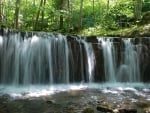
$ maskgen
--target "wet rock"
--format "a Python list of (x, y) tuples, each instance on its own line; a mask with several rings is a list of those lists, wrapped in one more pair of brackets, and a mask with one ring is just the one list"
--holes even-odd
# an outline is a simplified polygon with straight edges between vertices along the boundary
[(69, 109), (68, 107), (64, 109), (63, 112), (64, 113), (76, 113), (74, 108), (70, 107)]
[(49, 104), (54, 104), (56, 102), (53, 100), (47, 100), (46, 103)]
[(144, 109), (144, 113), (150, 113), (150, 107)]
[(96, 36), (87, 36), (87, 41), (91, 43), (98, 43), (97, 38)]
[(114, 113), (119, 113), (119, 110), (118, 109), (114, 109), (113, 112)]
[(140, 99), (139, 102), (136, 103), (137, 107), (144, 108), (144, 107), (148, 107), (149, 106), (149, 102), (143, 99)]
[(67, 38), (67, 40), (72, 42), (76, 41), (76, 37), (78, 36), (72, 36), (68, 35)]
[(88, 108), (84, 109), (82, 113), (94, 113), (94, 109), (92, 108)]
[(97, 110), (103, 112), (109, 112), (113, 113), (113, 110), (110, 108), (106, 106), (100, 105), (98, 107), (97, 105)]
[(137, 110), (133, 108), (134, 109), (129, 109), (121, 108), (123, 109), (119, 109), (119, 113), (137, 113)]

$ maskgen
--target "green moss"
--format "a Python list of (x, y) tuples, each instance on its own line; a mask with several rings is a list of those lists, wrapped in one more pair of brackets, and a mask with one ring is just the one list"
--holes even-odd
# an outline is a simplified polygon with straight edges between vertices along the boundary
[(84, 109), (82, 113), (94, 113), (94, 112), (93, 108), (88, 108)]

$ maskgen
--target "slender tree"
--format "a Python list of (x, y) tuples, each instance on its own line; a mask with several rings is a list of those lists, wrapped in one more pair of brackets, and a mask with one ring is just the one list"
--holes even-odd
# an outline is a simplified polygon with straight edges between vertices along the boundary
[(0, 0), (0, 23), (2, 23), (3, 17), (3, 2), (4, 1)]
[(58, 9), (60, 13), (59, 20), (59, 29), (61, 29), (61, 31), (64, 27), (64, 10), (65, 12), (68, 8), (68, 0), (55, 0), (54, 2), (54, 6), (57, 11)]
[(20, 0), (16, 0), (15, 8), (16, 6), (15, 10), (14, 21), (14, 28), (18, 29), (19, 23), (18, 25), (19, 17), (20, 5)]
[(91, 1), (93, 2), (93, 22), (95, 23), (96, 18), (95, 17), (95, 0)]
[[(44, 11), (46, 10), (42, 8), (42, 30), (44, 26), (43, 27), (44, 23)], [(46, 0), (44, 0), (43, 8), (44, 7), (45, 9), (46, 2)]]
[(40, 3), (36, 16), (35, 24), (34, 25), (33, 30), (37, 30), (37, 26), (40, 14), (41, 8), (43, 4), (43, 0), (41, 0)]
[(93, 16), (95, 12), (95, 0), (93, 0)]
[(63, 29), (63, 18), (64, 20), (63, 15), (63, 4), (64, 6), (63, 1), (65, 0), (60, 0), (60, 8), (59, 6), (60, 14), (60, 25), (59, 23), (60, 27), (59, 25), (60, 29)]
[(134, 7), (135, 5), (134, 10), (134, 16), (136, 20), (137, 21), (141, 19), (141, 15), (142, 7), (142, 0), (134, 0)]
[(83, 25), (82, 27), (83, 21), (83, 0), (80, 0), (80, 29), (82, 29)]
[(71, 0), (67, 0), (68, 2), (68, 12), (67, 23), (68, 27), (67, 25), (67, 30), (69, 31), (71, 24), (71, 13), (72, 7), (71, 9), (72, 5), (71, 7), (72, 2), (71, 4), (72, 1)]
[(110, 2), (111, 1), (107, 0), (107, 13), (109, 10), (109, 6)]

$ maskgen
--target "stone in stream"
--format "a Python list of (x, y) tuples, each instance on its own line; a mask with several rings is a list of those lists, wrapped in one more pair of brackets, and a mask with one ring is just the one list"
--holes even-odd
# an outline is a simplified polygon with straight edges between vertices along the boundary
[(82, 113), (94, 113), (94, 109), (92, 108), (88, 108), (84, 109)]
[(119, 113), (137, 113), (137, 110), (133, 108), (134, 109), (130, 109), (122, 108), (124, 109), (119, 109)]
[(56, 102), (53, 100), (47, 100), (46, 103), (49, 104), (54, 104)]
[(150, 107), (144, 109), (144, 113), (150, 113)]
[(108, 112), (113, 113), (113, 110), (110, 108), (105, 106), (99, 105), (98, 107), (97, 105), (97, 110), (103, 112)]

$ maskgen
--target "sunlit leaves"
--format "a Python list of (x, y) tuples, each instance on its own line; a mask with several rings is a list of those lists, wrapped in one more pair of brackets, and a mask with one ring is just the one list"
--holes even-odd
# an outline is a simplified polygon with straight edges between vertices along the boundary
[[(80, 15), (80, 0), (69, 0), (69, 5), (66, 4), (68, 4), (68, 0), (47, 0), (46, 4), (41, 6), (40, 8), (39, 8), (40, 0), (21, 0), (20, 6), (19, 21), (21, 21), (21, 29), (29, 30), (33, 30), (33, 25), (36, 19), (35, 20), (38, 10), (39, 9), (40, 9), (39, 19), (38, 20), (41, 25), (42, 17), (42, 12), (44, 12), (44, 22), (49, 26), (45, 26), (44, 30), (45, 30), (49, 31), (54, 29), (59, 31), (59, 22), (60, 16), (63, 16), (63, 19), (64, 29), (67, 30), (77, 27), (78, 28), (79, 27)], [(124, 15), (128, 18), (133, 18), (134, 16), (134, 1), (132, 0), (83, 0), (83, 13), (82, 17), (83, 23), (83, 29), (94, 28), (94, 26), (96, 30), (96, 26), (100, 26), (101, 28), (112, 29), (116, 29), (118, 26), (116, 19), (118, 15)], [(5, 18), (3, 22), (6, 26), (11, 27), (13, 26), (14, 22), (15, 4), (16, 0), (4, 0), (4, 18)], [(150, 1), (148, 0), (144, 0), (143, 10), (149, 10), (148, 6), (149, 6), (148, 2)]]

